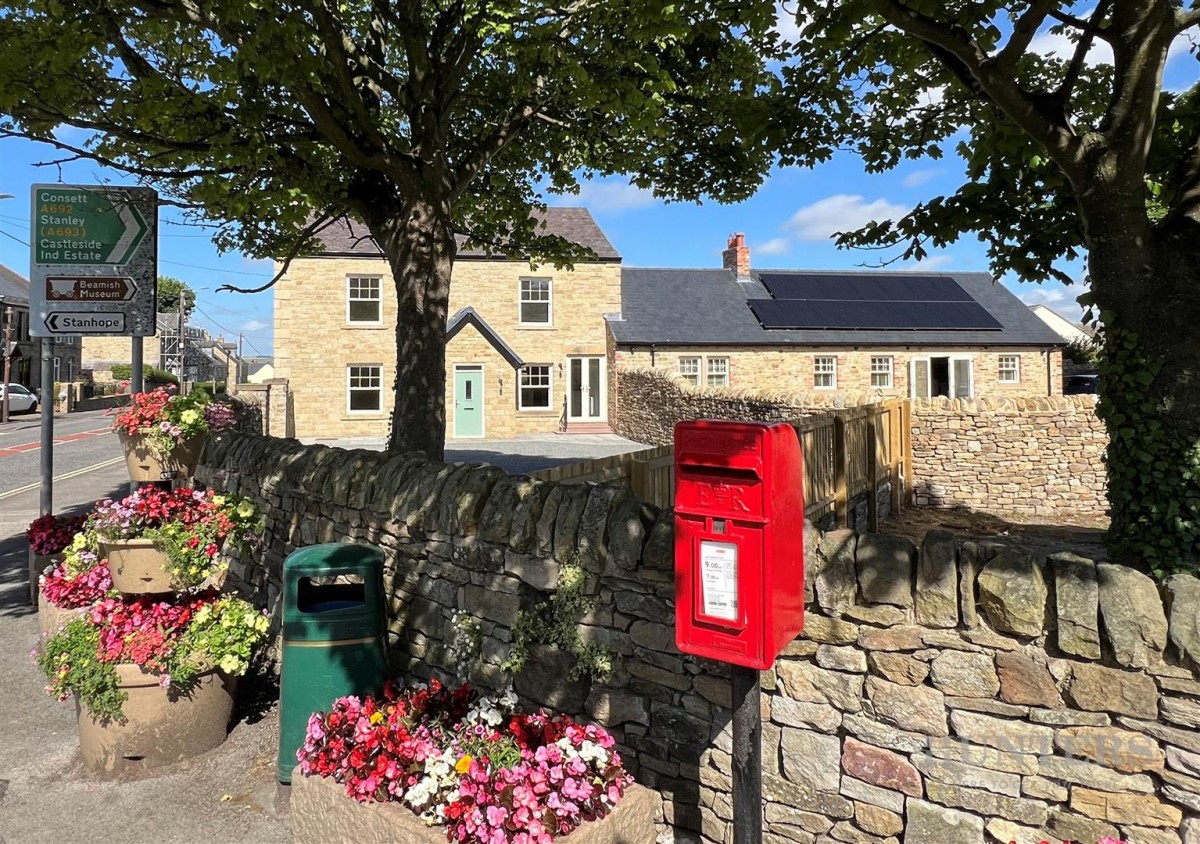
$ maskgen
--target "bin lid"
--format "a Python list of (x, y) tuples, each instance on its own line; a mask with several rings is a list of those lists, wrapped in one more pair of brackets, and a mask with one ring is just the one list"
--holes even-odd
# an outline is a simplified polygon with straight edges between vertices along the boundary
[(285, 575), (329, 575), (355, 573), (371, 574), (381, 569), (384, 558), (384, 551), (380, 547), (364, 543), (327, 543), (297, 549), (288, 556), (284, 564)]

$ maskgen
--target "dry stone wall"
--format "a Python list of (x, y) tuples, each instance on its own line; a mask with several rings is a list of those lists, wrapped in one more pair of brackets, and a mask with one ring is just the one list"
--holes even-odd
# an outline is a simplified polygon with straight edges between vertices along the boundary
[(1105, 428), (1096, 414), (1096, 396), (1083, 395), (1024, 399), (924, 399), (912, 401), (912, 440), (914, 487), (918, 506), (959, 507), (1030, 517), (1104, 516), (1107, 510), (1104, 454), (1109, 440)]
[[(1107, 515), (1106, 474), (1102, 459), (1108, 444), (1107, 432), (1095, 412), (1095, 395), (1030, 398), (936, 399), (912, 400), (913, 488), (917, 505), (939, 508), (963, 508), (1026, 518), (1099, 518)], [(613, 421), (614, 430), (630, 439), (656, 445), (670, 444), (677, 421), (700, 418), (765, 421), (790, 421), (833, 408), (877, 401), (879, 397), (868, 394), (840, 397), (823, 405), (798, 395), (746, 393), (723, 389), (695, 389), (653, 370), (624, 370), (616, 375), (622, 403)]]
[[(1139, 844), (1200, 844), (1200, 628), (1200, 579), (1180, 574), (1159, 587), (1135, 570), (1067, 555), (1038, 558), (1017, 548), (933, 531), (920, 548), (890, 535), (838, 531), (808, 536), (806, 630), (762, 678), (765, 843), (977, 844), (1122, 836)], [(725, 666), (681, 654), (674, 647), (672, 514), (641, 503), (621, 488), (533, 481), (486, 466), (433, 464), (415, 456), (301, 446), (298, 442), (230, 433), (209, 446), (198, 480), (258, 499), (268, 514), (267, 545), (259, 561), (233, 560), (232, 573), (273, 608), (278, 602), (282, 558), (298, 545), (354, 538), (387, 548), (390, 644), (396, 668), (414, 676), (466, 677), (486, 687), (501, 687), (518, 617), (555, 593), (564, 569), (576, 565), (596, 602), (577, 622), (581, 640), (607, 647), (614, 668), (607, 680), (570, 679), (573, 659), (555, 647), (536, 643), (514, 685), (523, 699), (602, 723), (614, 732), (636, 778), (663, 795), (660, 842), (732, 842), (730, 688)]]

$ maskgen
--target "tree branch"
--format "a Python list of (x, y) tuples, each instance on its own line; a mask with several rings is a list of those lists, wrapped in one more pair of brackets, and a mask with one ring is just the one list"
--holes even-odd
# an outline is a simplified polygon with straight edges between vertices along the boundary
[(1181, 10), (1175, 13), (1175, 28), (1177, 33), (1182, 32), (1190, 27), (1200, 25), (1200, 8), (1196, 8), (1189, 12)]
[(934, 53), (953, 71), (953, 64), (937, 51), (948, 53), (964, 66), (977, 81), (987, 97), (1011, 118), (1032, 138), (1043, 146), (1051, 157), (1069, 174), (1077, 174), (1080, 143), (1060, 115), (1056, 115), (1042, 102), (1022, 89), (1008, 69), (1001, 67), (958, 25), (933, 19), (907, 6), (900, 0), (874, 0), (875, 8), (889, 23), (925, 42)]
[(286, 273), (291, 263), (299, 254), (308, 240), (332, 224), (346, 218), (344, 214), (331, 215), (326, 211), (320, 214), (299, 233), (282, 261), (280, 270), (265, 284), (256, 288), (242, 288), (229, 284), (224, 284), (217, 288), (215, 292), (233, 292), (249, 294), (262, 292), (274, 286)]
[(1057, 4), (1059, 0), (1033, 0), (1026, 11), (1017, 19), (1008, 42), (999, 52), (995, 60), (997, 67), (1013, 68), (1025, 53), (1042, 23)]
[(1111, 0), (1100, 0), (1093, 13), (1087, 27), (1082, 32), (1069, 65), (1061, 83), (1053, 95), (1062, 103), (1065, 113), (1086, 60), (1087, 54), (1097, 33), (1101, 31), (1099, 25), (1107, 14), (1111, 4)]
[(517, 105), (504, 123), (477, 145), (473, 153), (466, 158), (454, 171), (451, 198), (456, 200), (480, 171), (501, 151), (517, 137), (538, 111), (538, 107), (532, 102), (525, 102)]
[(1111, 35), (1106, 31), (1095, 26), (1093, 23), (1075, 16), (1067, 14), (1059, 10), (1052, 10), (1048, 16), (1063, 24), (1100, 38), (1107, 41), (1111, 41)]

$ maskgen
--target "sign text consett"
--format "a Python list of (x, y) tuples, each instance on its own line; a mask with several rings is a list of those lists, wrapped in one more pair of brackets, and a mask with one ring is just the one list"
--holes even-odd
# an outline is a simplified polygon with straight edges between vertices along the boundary
[[(157, 222), (157, 193), (147, 188), (34, 184), (31, 219), (31, 335), (42, 337), (81, 333), (151, 336), (156, 330)], [(85, 318), (77, 321), (68, 317), (75, 313)]]

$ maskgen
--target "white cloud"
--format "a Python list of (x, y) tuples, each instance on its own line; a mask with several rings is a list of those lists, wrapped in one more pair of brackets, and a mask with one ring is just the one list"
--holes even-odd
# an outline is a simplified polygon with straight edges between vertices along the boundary
[(784, 237), (778, 237), (752, 247), (752, 252), (765, 255), (782, 255), (790, 252), (790, 242), (788, 238)]
[(652, 191), (618, 180), (602, 180), (600, 181), (584, 181), (580, 186), (579, 194), (572, 196), (568, 195), (552, 200), (553, 204), (581, 204), (593, 211), (614, 212), (647, 206), (657, 201)]
[(775, 30), (788, 42), (795, 43), (800, 40), (801, 34), (794, 11), (789, 12), (785, 7), (784, 3), (780, 2), (775, 6), (776, 16)]
[(820, 200), (810, 205), (800, 208), (783, 227), (802, 240), (817, 241), (829, 239), (837, 232), (856, 230), (870, 222), (899, 218), (908, 212), (909, 208), (881, 198), (869, 202), (860, 195), (837, 194)]
[[(1043, 31), (1034, 37), (1029, 45), (1028, 51), (1050, 57), (1068, 61), (1073, 57), (1077, 44), (1067, 33), (1054, 33)], [(1113, 55), (1110, 44), (1098, 38), (1093, 40), (1089, 48), (1085, 62), (1089, 67), (1101, 64), (1113, 64)]]
[(253, 332), (268, 327), (268, 323), (264, 321), (256, 319), (253, 319), (248, 321), (241, 326), (241, 330), (245, 332)]
[(919, 270), (928, 271), (934, 271), (950, 265), (954, 263), (954, 257), (944, 254), (930, 255), (922, 259), (909, 262), (899, 267), (898, 269), (908, 271), (915, 271)]
[(902, 183), (904, 187), (917, 187), (922, 185), (934, 178), (940, 171), (932, 168), (917, 170), (909, 173), (903, 178)]
[(1088, 290), (1086, 285), (1073, 285), (1069, 288), (1057, 282), (1045, 282), (1041, 284), (1029, 283), (1015, 284), (1015, 291), (1020, 299), (1028, 305), (1041, 304), (1049, 307), (1069, 320), (1077, 322), (1082, 321), (1083, 309), (1077, 302), (1077, 297)]

